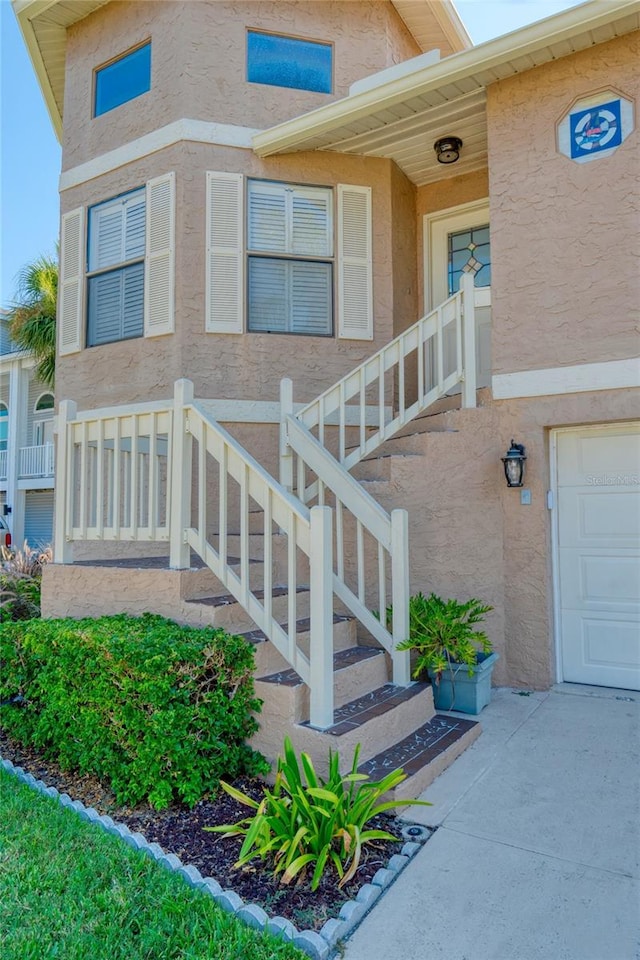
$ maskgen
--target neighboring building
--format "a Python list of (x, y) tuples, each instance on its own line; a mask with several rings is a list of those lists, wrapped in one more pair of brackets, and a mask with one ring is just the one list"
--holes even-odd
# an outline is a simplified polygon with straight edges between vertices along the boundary
[[(76, 4), (13, 0), (63, 150), (60, 333), (57, 375), (65, 458), (59, 465), (56, 556), (45, 583), (45, 607), (51, 614), (154, 609), (185, 619), (263, 630), (280, 654), (260, 661), (262, 697), (276, 686), (280, 705), (265, 707), (275, 729), (310, 716), (306, 688), (282, 670), (292, 665), (311, 688), (311, 720), (325, 728), (333, 716), (329, 612), (355, 617), (359, 639), (374, 637), (392, 653), (395, 682), (407, 683), (407, 660), (392, 651), (405, 630), (407, 588), (460, 597), (478, 596), (495, 606), (488, 626), (499, 654), (496, 682), (545, 689), (557, 679), (640, 689), (638, 461), (640, 457), (637, 234), (640, 4), (635, 0), (595, 0), (474, 48), (450, 2), (385, 2), (145, 3), (86, 0)], [(379, 690), (385, 676), (353, 654), (359, 686), (335, 671), (335, 703), (343, 701), (341, 734), (364, 706), (353, 706), (354, 693)], [(405, 694), (394, 705), (406, 719), (366, 732), (368, 757), (416, 728)], [(525, 486), (509, 490), (500, 463), (512, 439), (526, 447)], [(172, 569), (189, 568), (191, 548), (211, 570), (179, 574), (161, 565), (169, 546)], [(396, 618), (390, 635), (371, 613), (393, 600)], [(323, 552), (323, 523), (333, 525), (335, 548)], [(457, 292), (464, 276), (475, 277), (475, 291)], [(157, 558), (136, 571), (135, 556)], [(293, 379), (294, 406), (283, 378)], [(310, 578), (309, 610), (301, 605)]]
[(54, 442), (53, 433), (54, 399), (52, 392), (35, 377), (33, 357), (17, 348), (10, 338), (5, 311), (0, 311), (0, 508), (10, 529), (13, 546), (21, 547), (25, 539), (34, 547), (51, 544), (52, 540), (54, 493)]

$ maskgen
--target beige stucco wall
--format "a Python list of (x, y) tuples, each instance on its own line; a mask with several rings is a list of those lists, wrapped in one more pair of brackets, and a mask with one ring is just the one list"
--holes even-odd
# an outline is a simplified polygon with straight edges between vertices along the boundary
[[(636, 419), (640, 408), (640, 390), (616, 390), (510, 401), (491, 401), (489, 391), (482, 391), (480, 406), (474, 410), (455, 411), (435, 419), (419, 445), (413, 444), (414, 456), (393, 462), (388, 484), (376, 486), (376, 492), (386, 508), (403, 507), (409, 509), (411, 589), (464, 599), (475, 596), (495, 606), (486, 627), (501, 658), (494, 674), (494, 683), (543, 689), (555, 681), (555, 651), (551, 546), (551, 512), (547, 509), (546, 493), (550, 486), (550, 430), (555, 427)], [(525, 484), (532, 492), (531, 506), (521, 506), (519, 490), (506, 487), (501, 459), (513, 438), (525, 444), (527, 456)]]
[[(81, 205), (87, 206), (142, 185), (150, 178), (172, 170), (176, 171), (176, 332), (169, 336), (106, 344), (58, 359), (57, 396), (73, 398), (82, 409), (90, 406), (164, 398), (171, 395), (175, 379), (184, 375), (194, 381), (197, 396), (216, 398), (277, 400), (281, 377), (293, 376), (295, 400), (310, 400), (393, 337), (394, 316), (415, 318), (415, 303), (412, 188), (390, 161), (322, 153), (289, 155), (262, 161), (249, 151), (184, 142), (158, 152), (62, 193), (62, 213)], [(332, 186), (340, 182), (371, 186), (373, 205), (374, 342), (271, 334), (219, 335), (204, 332), (205, 250), (205, 170), (235, 171), (250, 176)]]
[[(495, 608), (487, 619), (487, 630), (501, 658), (494, 672), (494, 683), (545, 690), (555, 679), (555, 651), (551, 549), (551, 516), (545, 497), (551, 484), (549, 453), (550, 432), (553, 427), (626, 420), (636, 417), (640, 401), (639, 391), (621, 390), (511, 401), (491, 401), (489, 391), (483, 391), (480, 406), (475, 410), (454, 411), (434, 420), (420, 442), (412, 441), (413, 456), (393, 460), (388, 483), (374, 485), (375, 493), (386, 508), (403, 507), (409, 510), (411, 589), (464, 600), (475, 595)], [(532, 493), (531, 506), (521, 506), (519, 490), (506, 487), (501, 460), (513, 437), (527, 446), (526, 485)]]
[(394, 318), (393, 335), (395, 336), (418, 319), (418, 285), (416, 263), (416, 243), (417, 237), (415, 213), (416, 199), (416, 187), (396, 165), (391, 165), (391, 192), (392, 196), (391, 219), (392, 243), (392, 278), (394, 298)]
[[(637, 266), (640, 213), (640, 172), (637, 106), (640, 93), (640, 35), (636, 33), (548, 64), (488, 88), (487, 112), (490, 167), (491, 224), (493, 272), (493, 373), (501, 373), (634, 357), (640, 344), (637, 321), (640, 298), (640, 275)], [(610, 87), (636, 101), (636, 129), (610, 157), (579, 164), (556, 151), (556, 124), (575, 100)]]
[[(63, 169), (67, 169), (183, 117), (262, 129), (345, 96), (351, 83), (421, 52), (389, 0), (354, 0), (350, 3), (284, 0), (265, 2), (148, 2), (123, 1), (105, 6), (68, 29), (67, 68), (65, 88)], [(252, 28), (334, 44), (334, 90), (330, 95), (246, 82), (246, 30)], [(99, 117), (92, 118), (93, 76), (96, 68), (149, 38), (153, 42), (151, 91)], [(447, 47), (434, 19), (434, 46)]]

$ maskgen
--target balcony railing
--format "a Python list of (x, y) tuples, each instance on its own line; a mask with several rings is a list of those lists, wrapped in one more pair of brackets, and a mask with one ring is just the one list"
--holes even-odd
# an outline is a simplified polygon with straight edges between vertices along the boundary
[(26, 447), (21, 448), (19, 452), (19, 476), (21, 479), (30, 478), (41, 478), (52, 477), (54, 474), (54, 445), (50, 443), (46, 444)]

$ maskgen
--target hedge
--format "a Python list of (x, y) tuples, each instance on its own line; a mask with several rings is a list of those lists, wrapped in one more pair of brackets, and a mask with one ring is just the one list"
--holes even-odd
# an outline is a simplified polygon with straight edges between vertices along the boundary
[(252, 775), (268, 770), (266, 761), (246, 743), (258, 726), (253, 714), (261, 708), (253, 689), (253, 648), (242, 638), (217, 630), (186, 627), (152, 614), (136, 618), (124, 615), (94, 619), (32, 620), (0, 625), (0, 706), (0, 718), (8, 734), (54, 759), (65, 769), (93, 775), (110, 784), (117, 803), (133, 805), (145, 800), (159, 810), (178, 800), (191, 806), (215, 788), (220, 778), (232, 779), (242, 774)]

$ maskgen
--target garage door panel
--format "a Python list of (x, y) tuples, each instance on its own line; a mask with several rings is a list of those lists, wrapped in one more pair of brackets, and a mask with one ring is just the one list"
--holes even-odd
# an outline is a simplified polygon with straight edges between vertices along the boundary
[(599, 490), (580, 488), (566, 488), (559, 491), (558, 506), (562, 520), (562, 545), (588, 548), (601, 546), (626, 548), (637, 546), (640, 536), (640, 508), (638, 490), (626, 487), (621, 490)]
[(640, 424), (626, 424), (558, 432), (558, 549), (560, 645), (564, 679), (568, 681), (635, 689), (640, 688)]
[(580, 608), (590, 611), (604, 607), (609, 610), (613, 604), (617, 608), (640, 613), (640, 583), (639, 579), (640, 561), (636, 555), (623, 556), (614, 551), (588, 554), (583, 551), (562, 549), (561, 562), (561, 584), (563, 609)]
[(595, 434), (593, 428), (583, 428), (563, 435), (558, 450), (558, 487), (583, 485), (598, 486), (621, 485), (610, 482), (618, 479), (627, 480), (623, 485), (637, 486), (640, 481), (640, 435), (635, 424), (629, 423), (614, 426), (598, 427)]
[(640, 689), (640, 638), (637, 621), (607, 617), (585, 616), (578, 611), (564, 611), (562, 618), (563, 631), (567, 631), (579, 640), (573, 654), (565, 657), (565, 672), (576, 671), (580, 676), (579, 682), (599, 685), (604, 671), (609, 678), (609, 685), (623, 687), (627, 689)]

